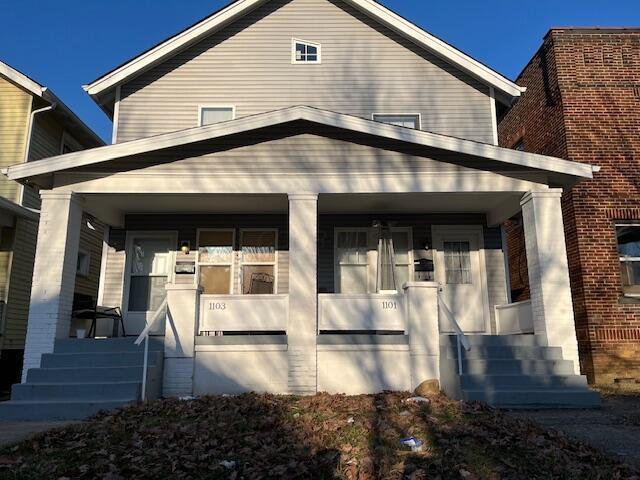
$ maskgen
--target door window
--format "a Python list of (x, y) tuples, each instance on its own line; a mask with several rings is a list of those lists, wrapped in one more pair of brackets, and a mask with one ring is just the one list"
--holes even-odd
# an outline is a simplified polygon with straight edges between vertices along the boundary
[(458, 241), (452, 242), (444, 241), (443, 245), (445, 265), (446, 279), (446, 284), (472, 284), (470, 253), (470, 243), (466, 241)]
[(168, 279), (170, 260), (170, 243), (168, 238), (134, 238), (131, 246), (130, 279), (128, 311), (133, 312), (139, 312), (154, 311), (158, 309), (166, 297), (165, 285)]

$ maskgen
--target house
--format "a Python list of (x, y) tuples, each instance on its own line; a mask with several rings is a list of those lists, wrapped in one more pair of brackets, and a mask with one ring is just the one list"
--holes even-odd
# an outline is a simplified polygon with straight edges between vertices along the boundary
[[(0, 414), (15, 417), (73, 417), (145, 398), (253, 391), (305, 394), (323, 391), (353, 394), (389, 390), (408, 390), (434, 379), (453, 397), (488, 401), (497, 405), (597, 405), (599, 401), (580, 376), (567, 263), (560, 198), (562, 190), (593, 177), (591, 165), (497, 147), (497, 111), (514, 103), (523, 88), (372, 0), (239, 0), (84, 86), (87, 92), (114, 121), (114, 144), (8, 168), (8, 178), (40, 187), (42, 206), (23, 379)], [(74, 260), (81, 215), (88, 213), (106, 224), (99, 304), (122, 307), (127, 338), (69, 339)], [(501, 224), (521, 210), (524, 216), (533, 301), (510, 304)]]
[[(581, 183), (565, 193), (562, 200), (572, 293), (581, 367), (591, 382), (602, 383), (640, 380), (640, 209), (639, 119), (640, 28), (574, 28), (555, 28), (548, 32), (540, 48), (518, 77), (517, 83), (527, 88), (526, 92), (501, 121), (499, 127), (500, 145), (595, 165), (601, 169), (593, 181)], [(510, 224), (511, 285), (520, 299), (528, 298), (528, 286), (522, 229), (517, 220)]]
[[(40, 202), (36, 186), (11, 180), (3, 176), (0, 180), (0, 391), (5, 391), (14, 383), (20, 380), (29, 306), (29, 301), (37, 234)], [(0, 62), (0, 167), (35, 161), (65, 153), (101, 146), (105, 143), (98, 137), (51, 91), (5, 63)], [(76, 278), (75, 291), (96, 297), (99, 275), (102, 233), (83, 226), (79, 251), (82, 256), (83, 269)]]

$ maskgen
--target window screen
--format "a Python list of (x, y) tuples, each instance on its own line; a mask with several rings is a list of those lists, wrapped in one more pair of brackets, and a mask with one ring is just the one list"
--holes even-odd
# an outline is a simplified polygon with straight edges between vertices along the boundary
[(201, 112), (200, 125), (202, 126), (232, 120), (234, 119), (234, 107), (202, 107)]

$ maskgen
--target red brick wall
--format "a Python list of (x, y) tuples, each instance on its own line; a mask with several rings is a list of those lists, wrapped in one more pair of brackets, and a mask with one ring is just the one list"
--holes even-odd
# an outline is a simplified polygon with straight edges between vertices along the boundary
[[(640, 304), (622, 297), (614, 224), (618, 220), (640, 220), (640, 32), (631, 30), (621, 31), (612, 30), (556, 29), (548, 34), (541, 48), (517, 80), (519, 84), (527, 87), (527, 92), (499, 124), (500, 145), (510, 147), (522, 137), (525, 150), (557, 156), (601, 166), (593, 181), (581, 183), (563, 197), (563, 206), (571, 282), (582, 369), (592, 382), (609, 382), (616, 378), (635, 377), (640, 379)], [(510, 254), (510, 263), (513, 267), (516, 260)], [(509, 238), (509, 245), (517, 240)]]

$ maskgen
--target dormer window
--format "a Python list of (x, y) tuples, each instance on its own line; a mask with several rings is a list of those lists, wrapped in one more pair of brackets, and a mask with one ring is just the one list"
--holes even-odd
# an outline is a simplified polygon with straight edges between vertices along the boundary
[(321, 44), (301, 40), (293, 39), (292, 42), (292, 64), (317, 64), (321, 63)]

